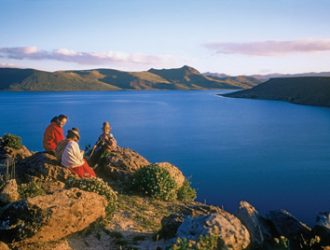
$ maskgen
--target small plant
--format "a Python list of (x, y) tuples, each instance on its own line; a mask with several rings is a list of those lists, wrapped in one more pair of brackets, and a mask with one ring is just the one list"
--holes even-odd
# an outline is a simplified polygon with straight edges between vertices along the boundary
[(169, 250), (214, 250), (219, 249), (219, 237), (215, 235), (204, 235), (206, 236), (201, 235), (198, 239), (197, 241), (191, 240), (184, 238), (177, 238), (176, 243), (169, 248)]
[(282, 250), (286, 250), (290, 249), (289, 246), (289, 241), (285, 236), (281, 236), (277, 238), (273, 238), (273, 244), (272, 244), (275, 250), (276, 249)]
[(45, 194), (45, 192), (42, 187), (40, 183), (37, 182), (39, 181), (34, 180), (28, 183), (24, 183), (18, 186), (18, 191), (21, 197), (25, 199), (30, 197), (34, 197)]
[(17, 202), (11, 203), (9, 208), (2, 212), (2, 218), (8, 218), (2, 221), (1, 226), (6, 237), (9, 242), (15, 241), (19, 241), (32, 236), (37, 233), (40, 228), (48, 221), (51, 215), (50, 211), (43, 212), (39, 207), (35, 206), (30, 206), (26, 200), (22, 200)]
[(0, 191), (5, 184), (6, 182), (5, 176), (4, 175), (0, 175)]
[(197, 196), (196, 191), (193, 187), (192, 189), (190, 182), (187, 180), (185, 180), (181, 188), (178, 190), (177, 195), (178, 200), (185, 201), (191, 201), (195, 200)]
[(132, 183), (132, 189), (150, 197), (167, 201), (176, 199), (176, 191), (177, 185), (173, 178), (170, 175), (168, 171), (162, 168), (155, 164), (150, 165), (142, 168), (135, 172), (133, 176)]
[(12, 147), (10, 148), (18, 149), (22, 148), (22, 138), (18, 136), (8, 133), (4, 135), (3, 134), (2, 140), (3, 146)]
[(103, 196), (107, 199), (108, 203), (108, 204), (106, 208), (107, 218), (105, 219), (109, 219), (115, 209), (115, 205), (117, 200), (117, 195), (109, 185), (101, 179), (99, 178), (77, 179), (73, 177), (69, 177), (71, 178), (68, 178), (65, 184), (67, 188), (77, 187), (78, 188), (82, 190), (96, 193)]

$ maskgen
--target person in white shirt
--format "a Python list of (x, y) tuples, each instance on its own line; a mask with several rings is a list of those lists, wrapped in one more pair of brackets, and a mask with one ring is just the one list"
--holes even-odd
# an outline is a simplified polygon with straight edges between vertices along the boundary
[(78, 142), (80, 138), (79, 130), (75, 128), (68, 130), (66, 144), (61, 157), (61, 164), (77, 175), (82, 178), (87, 178), (96, 177), (96, 175), (93, 169), (89, 166), (87, 162), (84, 158), (84, 151), (80, 150)]

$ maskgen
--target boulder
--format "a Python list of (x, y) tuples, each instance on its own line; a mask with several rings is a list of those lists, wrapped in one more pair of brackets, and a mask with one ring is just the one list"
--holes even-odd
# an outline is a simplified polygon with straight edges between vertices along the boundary
[(116, 151), (110, 153), (106, 156), (100, 159), (98, 163), (99, 167), (98, 171), (100, 171), (107, 176), (114, 180), (125, 182), (129, 181), (131, 176), (135, 172), (139, 169), (150, 164), (150, 162), (136, 152), (128, 148), (123, 148), (118, 146)]
[(168, 216), (164, 217), (161, 221), (161, 225), (162, 225), (161, 229), (158, 234), (159, 234), (160, 238), (169, 239), (175, 237), (176, 234), (178, 229), (183, 222), (185, 217), (184, 216), (183, 214), (171, 214)]
[(53, 242), (42, 243), (24, 244), (18, 244), (16, 243), (12, 244), (16, 249), (23, 250), (73, 250), (69, 243), (66, 239), (62, 240), (61, 240)]
[(251, 242), (255, 245), (261, 246), (264, 242), (266, 240), (271, 240), (273, 237), (271, 228), (268, 221), (249, 203), (246, 201), (241, 201), (240, 204), (237, 214), (237, 216), (249, 231), (251, 238)]
[(0, 193), (0, 203), (5, 204), (9, 203), (14, 202), (20, 199), (20, 194), (19, 196), (17, 184), (15, 179), (11, 179), (6, 182), (3, 188)]
[(30, 157), (26, 158), (18, 163), (16, 167), (16, 175), (19, 180), (23, 181), (31, 181), (32, 177), (37, 177), (41, 179), (45, 179), (48, 181), (65, 181), (69, 177), (75, 175), (71, 171), (67, 169), (60, 165), (55, 156), (46, 152), (38, 152)]
[(322, 227), (330, 232), (330, 212), (321, 212), (317, 214), (316, 221), (316, 226)]
[(24, 159), (31, 156), (32, 154), (30, 150), (28, 150), (23, 144), (21, 148), (17, 149), (7, 146), (6, 146), (2, 137), (0, 137), (0, 164), (4, 165), (11, 164), (14, 162)]
[(180, 209), (174, 213), (164, 217), (161, 221), (161, 230), (157, 234), (161, 237), (159, 238), (169, 239), (175, 237), (176, 234), (178, 229), (183, 222), (185, 218), (189, 216), (194, 217), (205, 215), (208, 215), (212, 213), (218, 213), (222, 211), (219, 207), (204, 204), (200, 203), (192, 203), (188, 204), (181, 204)]
[(166, 169), (169, 173), (171, 177), (175, 180), (178, 189), (182, 186), (185, 180), (185, 177), (181, 171), (177, 167), (172, 164), (168, 162), (162, 162), (158, 163), (154, 163), (156, 164), (160, 167)]
[(54, 241), (61, 239), (69, 235), (84, 229), (99, 218), (105, 216), (105, 208), (108, 203), (104, 197), (92, 192), (86, 192), (76, 188), (65, 190), (49, 195), (45, 195), (27, 199), (12, 203), (0, 215), (0, 240), (7, 242), (17, 241), (20, 244), (27, 244)]
[(321, 239), (322, 243), (326, 244), (330, 244), (330, 212), (320, 212), (319, 214), (318, 212), (316, 219), (316, 223), (313, 229), (314, 234), (319, 235)]
[(229, 250), (238, 250), (245, 249), (250, 243), (250, 236), (248, 231), (242, 223), (233, 215), (223, 210), (220, 212), (202, 216), (194, 217), (187, 217), (178, 229), (177, 233), (177, 237), (181, 238), (185, 238), (196, 241), (202, 235), (215, 235), (219, 237), (219, 240), (222, 244), (220, 249)]
[(274, 227), (278, 235), (280, 235), (284, 236), (289, 239), (294, 239), (302, 236), (306, 239), (311, 237), (311, 228), (296, 218), (287, 211), (285, 210), (274, 210), (276, 211), (271, 211), (266, 215), (267, 219), (269, 219)]
[(6, 245), (8, 244), (4, 244), (6, 243), (0, 241), (0, 250), (9, 250), (10, 248)]

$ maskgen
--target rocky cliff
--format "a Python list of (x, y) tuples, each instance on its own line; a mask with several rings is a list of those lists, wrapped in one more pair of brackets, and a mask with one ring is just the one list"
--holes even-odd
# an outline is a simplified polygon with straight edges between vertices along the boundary
[[(196, 193), (178, 167), (170, 163), (152, 163), (131, 149), (119, 147), (116, 151), (103, 154), (98, 160), (96, 167), (98, 178), (88, 179), (80, 179), (59, 164), (54, 156), (45, 152), (30, 153), (23, 145), (8, 144), (5, 140), (0, 140), (0, 157), (4, 159), (13, 158), (11, 162), (7, 161), (0, 166), (0, 249), (148, 249), (221, 249), (225, 250), (258, 249), (325, 249), (326, 245), (330, 244), (329, 213), (319, 214), (316, 226), (311, 228), (298, 220), (286, 210), (274, 211), (262, 216), (251, 204), (242, 201), (236, 215), (231, 214), (219, 207), (195, 202)], [(8, 176), (8, 169), (14, 167), (15, 171)]]

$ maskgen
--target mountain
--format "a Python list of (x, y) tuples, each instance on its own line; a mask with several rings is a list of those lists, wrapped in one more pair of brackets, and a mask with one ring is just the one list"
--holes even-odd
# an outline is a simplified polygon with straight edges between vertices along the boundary
[(4, 68), (0, 68), (0, 90), (27, 91), (59, 91), (82, 90), (114, 90), (118, 89), (117, 87), (101, 82), (96, 79), (90, 79), (81, 77), (77, 74), (68, 72), (48, 72), (31, 69), (24, 69)]
[(151, 69), (147, 71), (135, 72), (129, 72), (111, 69), (74, 70), (68, 71), (63, 71), (49, 72), (32, 69), (0, 68), (0, 90), (19, 91), (60, 91), (83, 90), (117, 90), (130, 89), (134, 90), (169, 89), (229, 89), (248, 88), (251, 86), (243, 82), (239, 82), (239, 79), (224, 79), (214, 78), (210, 76), (205, 76), (195, 69), (188, 66), (182, 66), (184, 67), (172, 69)]
[(273, 100), (283, 100), (288, 101), (293, 103), (302, 104), (324, 106), (330, 107), (330, 77), (293, 77), (289, 78), (277, 78), (271, 79), (251, 89), (236, 92), (223, 95), (228, 97), (243, 98), (270, 99)]
[(218, 73), (214, 73), (208, 72), (203, 74), (206, 76), (214, 79), (221, 80), (231, 83), (236, 86), (243, 88), (250, 88), (259, 84), (265, 81), (265, 78), (250, 76), (241, 75), (237, 76), (232, 76), (224, 74)]

